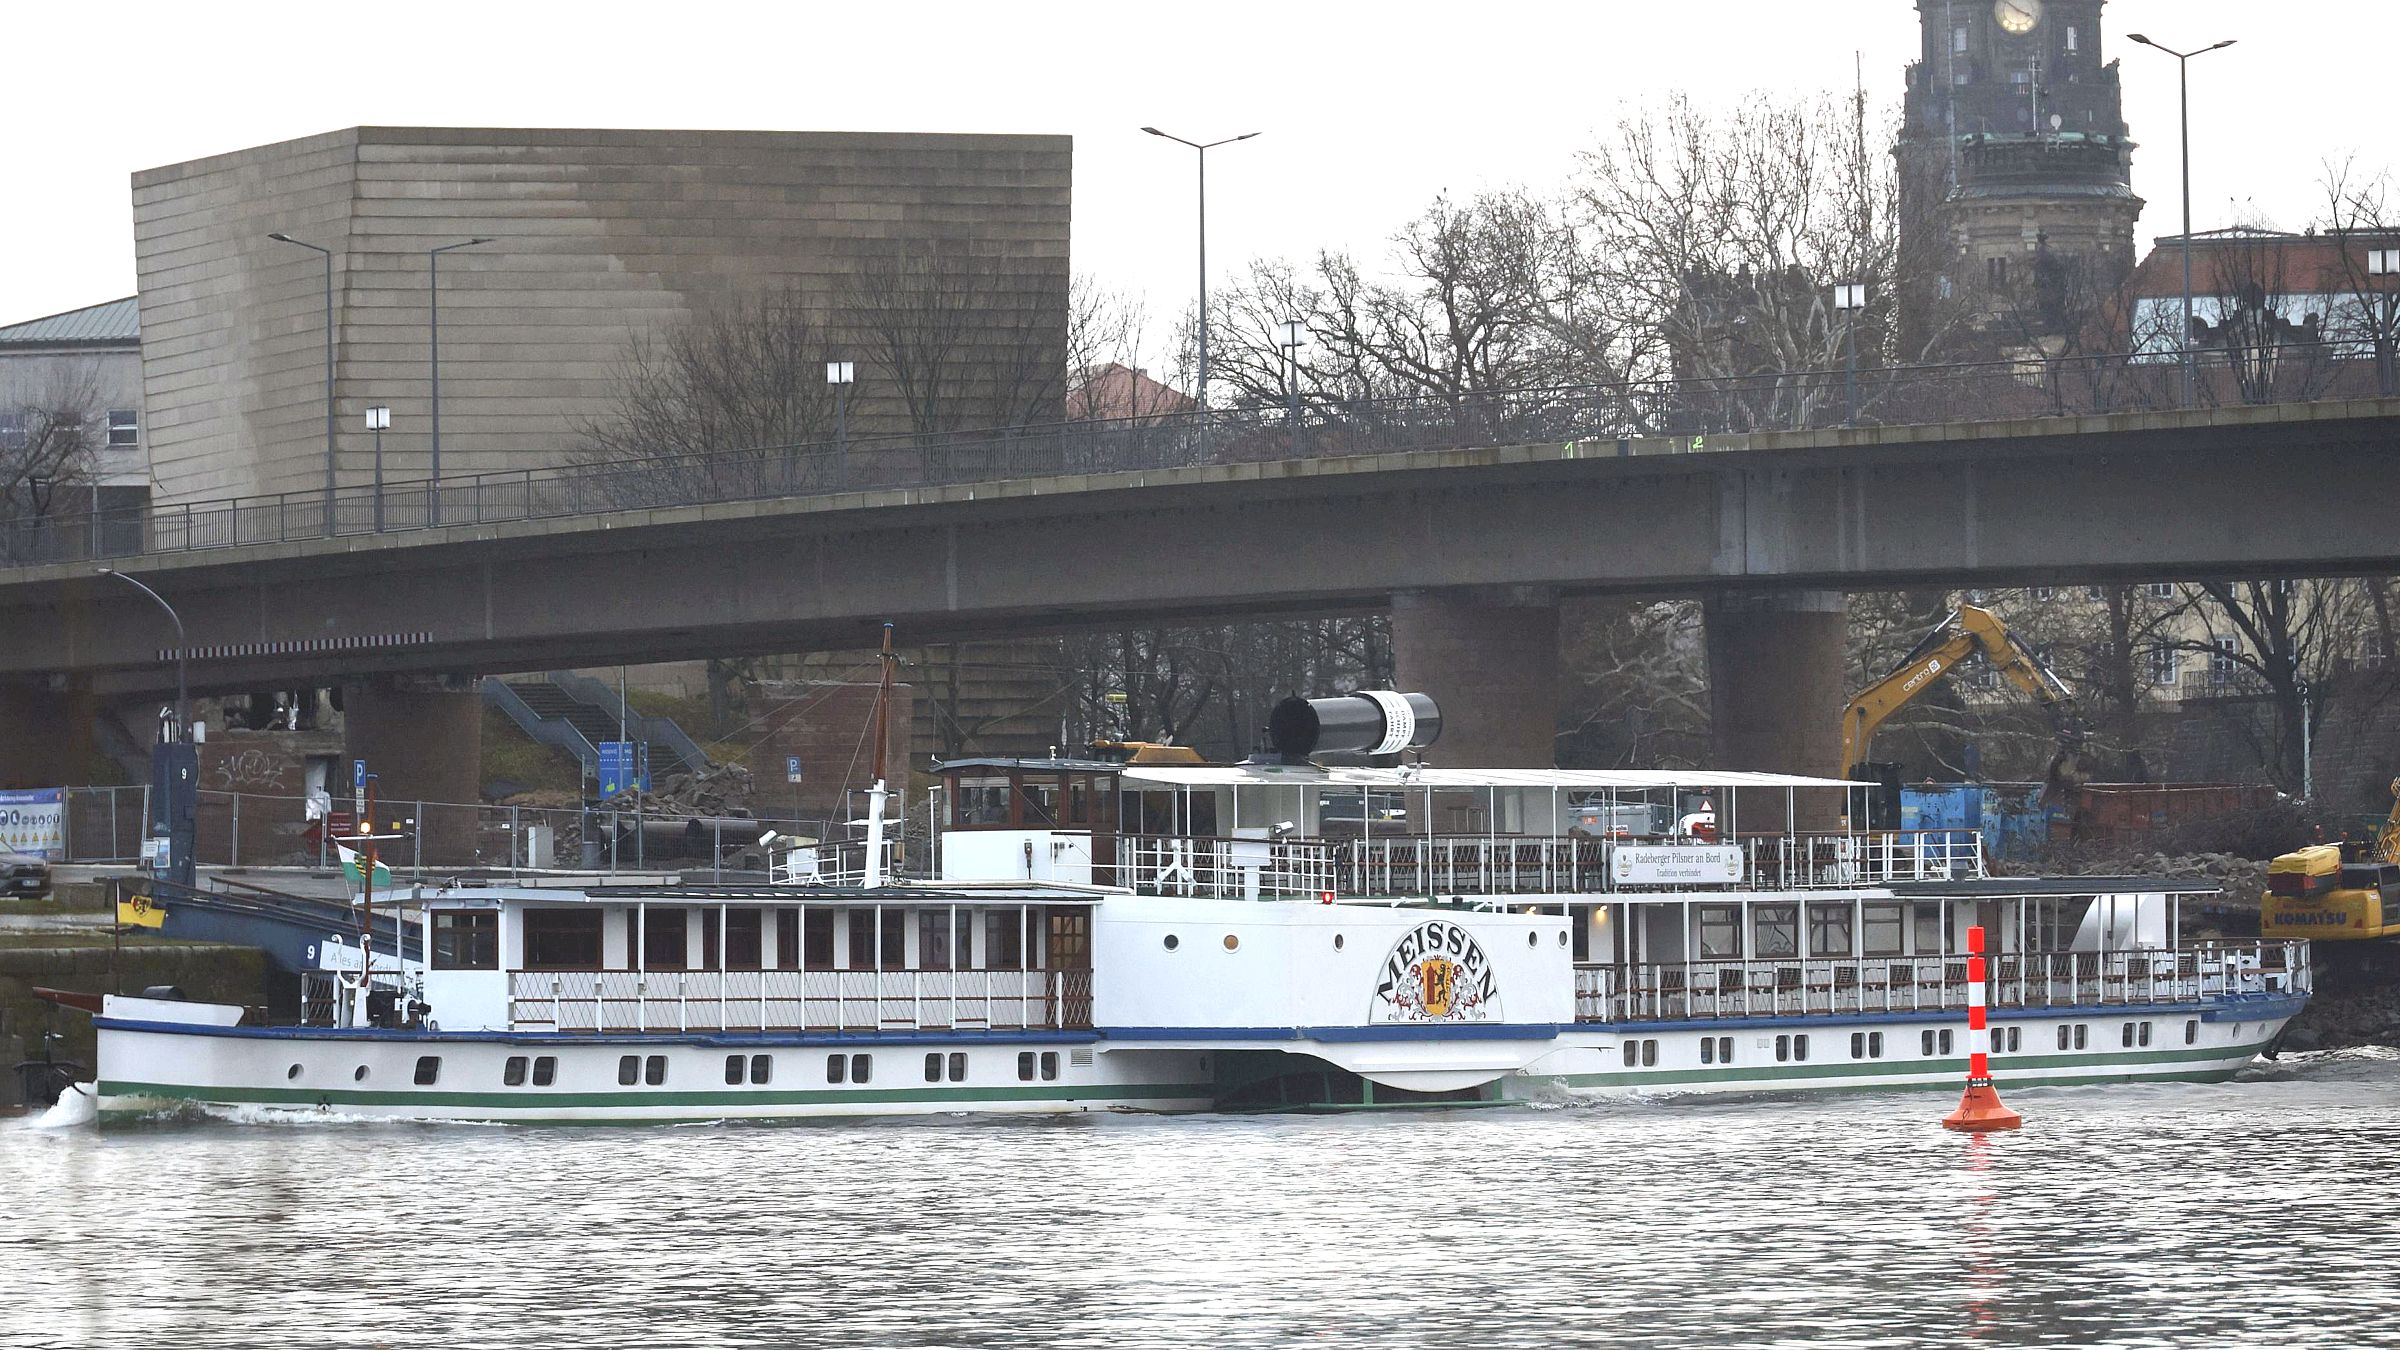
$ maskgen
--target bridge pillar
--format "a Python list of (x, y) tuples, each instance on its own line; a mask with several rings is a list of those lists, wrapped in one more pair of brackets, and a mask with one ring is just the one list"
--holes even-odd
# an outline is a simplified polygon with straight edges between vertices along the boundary
[(0, 684), (0, 789), (76, 786), (90, 781), (95, 744), (96, 703), (86, 686), (57, 690), (26, 684)]
[[(419, 802), (428, 803), (419, 824), (423, 862), (429, 866), (460, 866), (475, 862), (480, 795), (482, 703), (471, 678), (376, 677), (343, 685), (345, 752), (348, 758), (363, 758), (376, 778), (378, 814), (384, 826), (415, 813)], [(381, 845), (394, 868), (405, 867), (418, 853), (409, 840)], [(351, 788), (346, 770), (328, 784), (338, 806), (347, 804)]]
[[(1706, 637), (1713, 736), (1712, 767), (1834, 777), (1839, 771), (1841, 710), (1846, 700), (1846, 597), (1839, 591), (1723, 592), (1705, 600)], [(1739, 828), (1765, 827), (1746, 802)], [(1838, 815), (1839, 802), (1814, 803), (1830, 815)]]
[(1556, 592), (1538, 586), (1404, 592), (1394, 596), (1392, 637), (1396, 682), (1402, 690), (1430, 693), (1441, 706), (1444, 732), (1431, 753), (1434, 762), (1445, 767), (1548, 768), (1554, 764), (1558, 709), (1559, 610)]

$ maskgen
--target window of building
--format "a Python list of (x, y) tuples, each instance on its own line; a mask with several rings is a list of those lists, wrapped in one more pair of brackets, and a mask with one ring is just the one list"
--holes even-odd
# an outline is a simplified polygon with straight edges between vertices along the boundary
[(2071, 54), (2079, 52), (2080, 48), (2080, 39), (2079, 28), (2074, 25), (2070, 25), (2065, 28), (2064, 35), (2064, 50)]
[(1014, 911), (992, 910), (986, 912), (984, 950), (986, 967), (993, 969), (1024, 969), (1024, 951), (1021, 913)]
[(964, 1052), (952, 1052), (948, 1057), (948, 1072), (949, 1082), (962, 1082), (966, 1079), (967, 1057)]
[(2153, 599), (2170, 600), (2176, 598), (2176, 587), (2174, 583), (2152, 583), (2145, 586), (2146, 593)]
[(749, 1056), (748, 1072), (750, 1085), (764, 1085), (770, 1082), (772, 1077), (772, 1056), (763, 1054)]
[(524, 1056), (511, 1056), (506, 1059), (504, 1066), (504, 1087), (520, 1087), (526, 1080), (528, 1065), (528, 1058)]
[(1058, 1076), (1058, 1058), (1056, 1052), (1043, 1052), (1040, 1056), (1040, 1076), (1043, 1081), (1054, 1081)]
[(874, 937), (874, 910), (865, 908), (854, 908), (847, 911), (847, 970), (874, 970), (877, 964)]
[(1017, 1075), (1020, 1081), (1032, 1081), (1035, 1076), (1036, 1056), (1034, 1052), (1019, 1052), (1017, 1059)]
[(630, 1086), (638, 1082), (640, 1070), (640, 1055), (626, 1055), (620, 1057), (618, 1072), (618, 1081), (620, 1085)]
[(2082, 588), (2082, 596), (2086, 601), (2096, 603), (2105, 600), (2105, 594), (2102, 587), (2094, 586), (2087, 586)]
[(13, 410), (0, 410), (0, 450), (26, 450), (31, 446), (31, 436), (26, 416), (22, 412)]
[(728, 909), (725, 919), (724, 967), (728, 970), (757, 970), (762, 968), (763, 942), (763, 910), (756, 908), (743, 907)]
[(855, 1054), (850, 1057), (850, 1079), (853, 1084), (863, 1084), (870, 1081), (872, 1068), (872, 1056), (865, 1054)]
[(1987, 259), (1987, 281), (1990, 287), (1996, 289), (2004, 288), (2008, 283), (2008, 257), (1996, 255)]
[(1816, 903), (1808, 905), (1810, 955), (1815, 956), (1849, 956), (1853, 954), (1853, 910), (1848, 902)]
[(746, 1075), (746, 1057), (740, 1054), (733, 1054), (726, 1057), (724, 1072), (724, 1080), (727, 1085), (739, 1085), (744, 1082)]
[(2208, 678), (2212, 686), (2224, 686), (2234, 683), (2239, 670), (2236, 654), (2237, 646), (2235, 638), (2228, 636), (2212, 637), (2209, 657)]
[(1782, 905), (1762, 906), (1753, 908), (1753, 954), (1760, 959), (1792, 958), (1798, 956), (1798, 914), (1796, 906)]
[(595, 907), (572, 908), (530, 908), (522, 911), (525, 968), (535, 970), (595, 970), (601, 967), (602, 912)]
[(826, 1081), (831, 1084), (840, 1084), (845, 1082), (847, 1077), (847, 1056), (840, 1054), (828, 1055), (826, 1067)]
[(498, 916), (497, 911), (436, 911), (432, 916), (433, 938), (431, 968), (438, 970), (497, 970), (499, 965)]
[(667, 1058), (663, 1055), (651, 1055), (646, 1058), (644, 1066), (644, 1083), (649, 1086), (660, 1086), (666, 1081), (667, 1071)]
[(415, 1061), (414, 1084), (420, 1086), (429, 1086), (436, 1084), (442, 1060), (439, 1056), (421, 1056)]
[(1696, 913), (1699, 952), (1702, 958), (1740, 958), (1740, 910), (1734, 906), (1701, 906)]
[(1862, 938), (1864, 955), (1871, 957), (1900, 955), (1903, 949), (1905, 907), (1898, 904), (1869, 904), (1862, 907)]
[(1951, 51), (1955, 54), (1964, 54), (1970, 50), (1970, 28), (1964, 24), (1954, 27), (1951, 37)]
[(2055, 600), (2059, 594), (2056, 587), (2041, 586), (2032, 588), (2031, 593), (2032, 598), (2038, 602), (2047, 602)]
[(2180, 673), (2180, 652), (2172, 648), (2151, 648), (2146, 655), (2146, 664), (2149, 681), (2154, 685), (2171, 686), (2177, 683)]
[(107, 446), (111, 448), (130, 448), (138, 445), (139, 436), (138, 413), (134, 410), (110, 410), (107, 415)]
[(555, 1056), (536, 1056), (532, 1068), (532, 1084), (536, 1087), (544, 1087), (553, 1086), (555, 1079), (557, 1062)]
[(651, 970), (681, 970), (687, 968), (689, 959), (685, 910), (677, 907), (649, 907), (642, 917), (642, 947), (644, 968)]

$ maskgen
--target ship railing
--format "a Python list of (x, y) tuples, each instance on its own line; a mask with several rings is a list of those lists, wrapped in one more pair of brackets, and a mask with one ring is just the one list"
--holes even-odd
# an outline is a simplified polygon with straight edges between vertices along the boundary
[(510, 1027), (523, 1031), (595, 1034), (608, 1033), (934, 1030), (985, 1031), (1088, 1028), (1092, 1023), (1090, 970), (942, 970), (938, 971), (509, 971)]
[[(1576, 1019), (1603, 1022), (1920, 1012), (1964, 1012), (1967, 1005), (1967, 961), (1962, 955), (1785, 959), (1715, 959), (1676, 963), (1578, 964), (1575, 969)], [(2209, 942), (2148, 951), (1999, 953), (1988, 961), (1987, 998), (1991, 1007), (2028, 1009), (2121, 1006), (2305, 993), (2313, 986), (2306, 942)]]
[[(1982, 837), (1975, 831), (1932, 830), (1847, 834), (1784, 834), (1744, 836), (1727, 843), (1523, 835), (1396, 835), (1338, 839), (1251, 839), (1198, 836), (1125, 835), (1118, 838), (1122, 882), (1142, 894), (1251, 899), (1314, 898), (1326, 892), (1350, 898), (1438, 895), (1605, 894), (1709, 888), (1802, 889), (1983, 877)], [(1725, 860), (1726, 868), (1701, 880), (1647, 881), (1648, 873), (1618, 867), (1619, 856), (1655, 855), (1663, 847), (1695, 850), (1686, 861)]]
[[(300, 976), (299, 1026), (333, 1026), (339, 1023), (345, 978), (355, 986), (356, 972), (322, 971), (303, 971)], [(368, 977), (370, 991), (387, 991), (402, 1000), (421, 997), (422, 987), (419, 977), (394, 972), (375, 972)]]

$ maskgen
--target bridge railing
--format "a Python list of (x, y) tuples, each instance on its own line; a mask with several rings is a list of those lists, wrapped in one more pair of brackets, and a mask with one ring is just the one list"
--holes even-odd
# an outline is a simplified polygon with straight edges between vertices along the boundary
[[(901, 435), (625, 459), (581, 460), (513, 470), (205, 501), (112, 508), (42, 508), (0, 494), (0, 565), (112, 558), (737, 501), (779, 499), (1089, 473), (1113, 473), (1475, 446), (1664, 437), (1683, 439), (1757, 432), (2152, 410), (2181, 406), (2183, 375), (2173, 353), (2137, 352), (2051, 358), (1688, 377), (1576, 386), (1473, 390), (1354, 400), (1307, 396), (1297, 411), (1267, 403), (1143, 417)], [(2379, 389), (2373, 353), (2356, 342), (2289, 343), (2236, 360), (2211, 352), (2198, 387), (2203, 404), (2259, 404), (2374, 395)]]

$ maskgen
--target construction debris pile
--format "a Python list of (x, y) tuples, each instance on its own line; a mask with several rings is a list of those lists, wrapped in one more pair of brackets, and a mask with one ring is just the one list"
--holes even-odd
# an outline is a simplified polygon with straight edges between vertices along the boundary
[[(753, 775), (745, 764), (724, 762), (695, 772), (679, 770), (653, 776), (653, 791), (641, 795), (641, 808), (644, 813), (665, 816), (743, 817), (752, 816)], [(633, 808), (629, 795), (615, 800), (615, 805), (620, 811)]]

